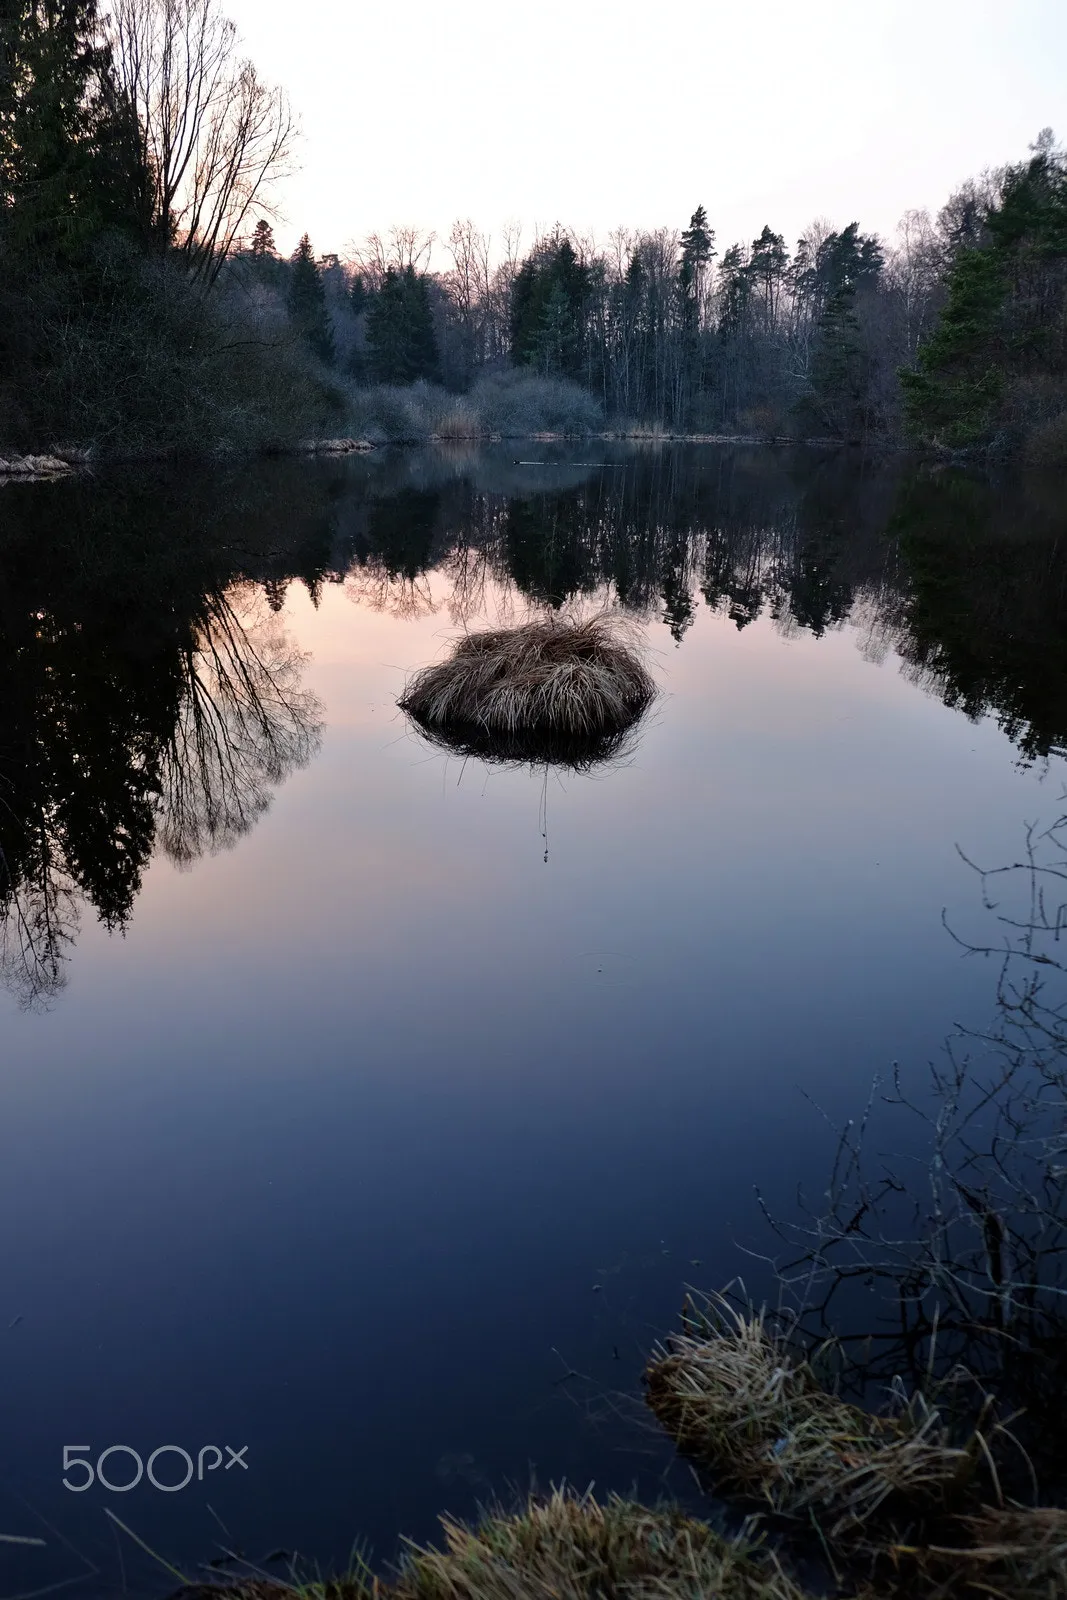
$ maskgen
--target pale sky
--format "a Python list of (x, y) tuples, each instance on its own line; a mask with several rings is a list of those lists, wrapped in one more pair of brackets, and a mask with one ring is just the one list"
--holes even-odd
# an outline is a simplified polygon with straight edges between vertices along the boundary
[(908, 207), (938, 208), (953, 186), (985, 166), (1021, 159), (1042, 125), (1067, 137), (1067, 0), (761, 0), (678, 0), (656, 7), (627, 0), (454, 0), (448, 5), (421, 0), (223, 0), (262, 76), (285, 86), (302, 123), (301, 171), (284, 185), (277, 244), (287, 253), (306, 229), (320, 254), (400, 222), (446, 233), (453, 218), (467, 216), (496, 237), (506, 219), (522, 221), (525, 239), (557, 220), (602, 238), (615, 226), (684, 226), (697, 203), (705, 204), (720, 250), (736, 239), (751, 240), (767, 221), (792, 244), (815, 215), (890, 235)]

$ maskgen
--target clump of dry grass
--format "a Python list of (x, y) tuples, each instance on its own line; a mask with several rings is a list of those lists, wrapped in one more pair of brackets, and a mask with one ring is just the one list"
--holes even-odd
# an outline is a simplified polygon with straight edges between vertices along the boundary
[(591, 1495), (558, 1490), (546, 1498), (532, 1497), (520, 1512), (489, 1514), (473, 1528), (443, 1517), (444, 1549), (411, 1549), (394, 1581), (381, 1580), (362, 1568), (345, 1577), (292, 1586), (255, 1580), (186, 1589), (171, 1600), (813, 1600), (784, 1570), (772, 1552), (737, 1540), (729, 1540), (675, 1508), (654, 1509), (613, 1496), (601, 1504)]
[(954, 1447), (939, 1413), (917, 1397), (899, 1417), (878, 1417), (825, 1392), (807, 1363), (794, 1360), (760, 1317), (742, 1315), (723, 1303), (712, 1302), (695, 1329), (655, 1352), (646, 1372), (648, 1404), (682, 1450), (713, 1471), (717, 1489), (762, 1498), (776, 1513), (813, 1520), (828, 1539), (855, 1536), (879, 1512), (912, 1514), (948, 1503), (973, 1474), (974, 1450)]
[(614, 1496), (605, 1502), (559, 1490), (546, 1499), (533, 1499), (516, 1515), (489, 1516), (473, 1529), (444, 1520), (445, 1549), (412, 1552), (393, 1592), (397, 1600), (630, 1600), (804, 1600), (805, 1593), (783, 1572), (774, 1556), (726, 1539), (678, 1510), (649, 1508)]
[(617, 622), (602, 616), (580, 621), (556, 617), (531, 621), (516, 627), (469, 634), (459, 640), (447, 660), (416, 672), (398, 702), (431, 740), (461, 753), (514, 762), (559, 762), (583, 767), (619, 754), (627, 735), (655, 697), (655, 685), (634, 642), (624, 637)]
[(930, 1580), (930, 1592), (984, 1600), (1061, 1600), (1067, 1593), (1067, 1511), (1059, 1508), (987, 1507), (979, 1515), (959, 1519), (968, 1543), (963, 1548), (935, 1546), (921, 1554)]

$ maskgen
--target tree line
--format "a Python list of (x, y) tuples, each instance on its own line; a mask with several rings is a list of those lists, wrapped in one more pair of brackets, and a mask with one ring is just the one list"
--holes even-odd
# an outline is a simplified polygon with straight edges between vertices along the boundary
[(651, 423), (672, 431), (820, 437), (861, 442), (909, 439), (954, 448), (996, 445), (1054, 457), (1067, 436), (1067, 161), (1045, 129), (1026, 161), (966, 182), (937, 213), (910, 211), (889, 243), (851, 223), (839, 229), (817, 220), (793, 248), (768, 224), (754, 240), (719, 249), (704, 206), (697, 207), (683, 230), (614, 231), (606, 249), (559, 225), (522, 254), (516, 232), (506, 233), (501, 253), (470, 221), (456, 222), (443, 246), (444, 265), (430, 268), (431, 237), (406, 228), (372, 238), (343, 265), (335, 255), (317, 261), (306, 235), (291, 263), (278, 262), (269, 225), (259, 223), (245, 254), (262, 275), (288, 275), (287, 305), (315, 352), (356, 382), (398, 385), (424, 380), (463, 394), (485, 373), (508, 367), (579, 384), (599, 401), (604, 417)]
[[(25, 448), (84, 443), (101, 449), (252, 448), (325, 427), (358, 426), (358, 391), (419, 385), (462, 397), (505, 372), (582, 391), (600, 422), (678, 432), (927, 443), (952, 449), (1026, 449), (1036, 461), (1062, 459), (1067, 441), (1067, 161), (1046, 129), (1025, 160), (964, 184), (937, 213), (907, 212), (894, 240), (816, 220), (793, 246), (768, 223), (754, 240), (723, 245), (703, 205), (679, 229), (615, 230), (604, 245), (559, 224), (525, 248), (515, 228), (494, 243), (470, 221), (457, 221), (443, 242), (409, 227), (371, 237), (347, 259), (317, 253), (306, 233), (289, 259), (278, 254), (272, 228), (274, 198), (293, 161), (294, 123), (284, 92), (263, 82), (215, 0), (117, 0), (106, 16), (94, 0), (0, 0), (0, 440)], [(502, 428), (468, 405), (460, 422), (487, 432)], [(570, 402), (558, 417), (584, 414)]]

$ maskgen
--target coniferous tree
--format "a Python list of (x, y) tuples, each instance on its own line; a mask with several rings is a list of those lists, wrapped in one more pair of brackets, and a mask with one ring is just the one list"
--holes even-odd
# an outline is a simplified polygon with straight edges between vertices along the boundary
[(301, 239), (292, 259), (288, 297), (288, 309), (293, 324), (313, 353), (326, 365), (332, 365), (336, 356), (326, 306), (325, 293), (320, 270), (313, 253), (309, 238), (306, 233)]
[[(948, 275), (946, 302), (938, 325), (920, 350), (915, 369), (901, 373), (906, 418), (914, 434), (955, 448), (989, 443), (999, 424), (1024, 430), (1048, 411), (1067, 414), (1067, 161), (1055, 150), (1050, 135), (1039, 142), (1031, 161), (1006, 170), (998, 197), (970, 233), (975, 242), (957, 247)], [(1037, 393), (1038, 417), (1026, 416), (1028, 391)]]
[(810, 377), (810, 399), (820, 423), (840, 437), (852, 440), (865, 439), (872, 430), (872, 350), (859, 316), (859, 297), (876, 289), (885, 259), (878, 238), (861, 234), (855, 221), (840, 232), (830, 233), (816, 253), (814, 264), (814, 293), (819, 316)]
[(714, 231), (709, 228), (706, 210), (699, 205), (690, 220), (689, 227), (681, 234), (681, 259), (679, 269), (679, 282), (684, 299), (691, 300), (698, 298), (703, 276), (714, 254)]
[(108, 49), (100, 41), (96, 0), (3, 0), (0, 40), (0, 219), (9, 252), (32, 257), (36, 266), (75, 259), (93, 237), (105, 229), (146, 230), (151, 217), (147, 175), (140, 160), (135, 116), (117, 88)]
[(549, 244), (522, 264), (512, 288), (510, 314), (511, 354), (516, 364), (533, 366), (547, 375), (577, 378), (582, 375), (585, 346), (585, 318), (590, 288), (590, 274), (587, 266), (580, 261), (569, 239), (557, 235)]
[(752, 244), (749, 260), (749, 275), (759, 300), (759, 311), (765, 332), (774, 332), (778, 323), (779, 310), (789, 259), (783, 236), (774, 232), (769, 226), (765, 225), (760, 235)]
[(275, 242), (272, 227), (266, 219), (260, 217), (254, 228), (251, 241), (250, 252), (253, 257), (260, 260), (274, 257), (276, 253)]
[(367, 371), (373, 382), (402, 384), (420, 380), (435, 381), (439, 375), (439, 358), (428, 281), (410, 265), (400, 270), (394, 267), (387, 269), (380, 287), (368, 301), (366, 318)]

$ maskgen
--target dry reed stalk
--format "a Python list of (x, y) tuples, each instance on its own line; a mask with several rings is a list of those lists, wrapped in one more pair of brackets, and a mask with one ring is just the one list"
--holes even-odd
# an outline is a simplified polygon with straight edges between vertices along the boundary
[(763, 1498), (776, 1513), (811, 1518), (829, 1539), (856, 1533), (880, 1511), (919, 1513), (949, 1501), (973, 1473), (974, 1450), (953, 1447), (938, 1412), (917, 1399), (899, 1417), (878, 1417), (825, 1392), (806, 1363), (794, 1361), (758, 1316), (746, 1316), (715, 1302), (714, 1315), (706, 1318), (699, 1334), (673, 1338), (668, 1349), (656, 1350), (646, 1372), (648, 1404), (682, 1450), (713, 1471), (718, 1489)]

